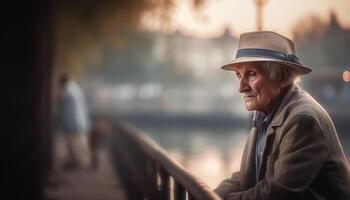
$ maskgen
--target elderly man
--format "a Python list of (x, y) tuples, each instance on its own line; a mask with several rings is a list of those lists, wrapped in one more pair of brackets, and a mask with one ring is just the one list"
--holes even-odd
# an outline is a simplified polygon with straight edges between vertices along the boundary
[(246, 110), (254, 111), (253, 126), (246, 143), (239, 172), (234, 172), (231, 177), (221, 182), (215, 190), (223, 199), (242, 200), (283, 200), (312, 199), (345, 200), (350, 199), (350, 171), (333, 123), (326, 111), (309, 94), (302, 90), (295, 84), (295, 80), (298, 76), (311, 72), (311, 70), (303, 66), (295, 55), (295, 48), (292, 41), (276, 33), (266, 31), (245, 33), (241, 35), (236, 58), (233, 62), (222, 67), (222, 69), (234, 71), (240, 83), (239, 92), (243, 94)]

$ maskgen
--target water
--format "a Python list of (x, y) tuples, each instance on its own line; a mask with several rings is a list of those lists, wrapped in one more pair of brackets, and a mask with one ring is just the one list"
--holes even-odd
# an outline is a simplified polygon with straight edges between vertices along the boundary
[(229, 177), (232, 172), (239, 170), (240, 165), (240, 161), (247, 136), (248, 130), (242, 128), (229, 130), (211, 129), (187, 129), (177, 128), (167, 129), (147, 128), (149, 129), (144, 129), (148, 134), (152, 138), (169, 153), (169, 155), (184, 167), (194, 174), (206, 183), (209, 187), (214, 188), (219, 184), (222, 179)]
[[(239, 170), (241, 158), (247, 136), (249, 131), (248, 128), (233, 128), (229, 130), (215, 129), (204, 128), (206, 129), (184, 128), (177, 127), (175, 128), (161, 128), (153, 127), (151, 128), (142, 128), (146, 133), (168, 152), (171, 157), (206, 183), (209, 187), (214, 188), (225, 178), (229, 177), (233, 172)], [(343, 132), (339, 136), (345, 152), (349, 157), (350, 153), (350, 139), (348, 135)]]

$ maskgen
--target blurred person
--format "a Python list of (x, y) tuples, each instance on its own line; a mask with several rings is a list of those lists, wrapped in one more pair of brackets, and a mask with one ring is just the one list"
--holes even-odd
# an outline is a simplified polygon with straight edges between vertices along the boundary
[(66, 169), (80, 169), (85, 168), (89, 165), (90, 153), (88, 142), (88, 137), (90, 122), (88, 111), (83, 92), (77, 83), (73, 81), (69, 78), (68, 74), (62, 74), (59, 80), (59, 84), (60, 96), (58, 103), (58, 129), (63, 132), (66, 143), (67, 149), (67, 153), (66, 160), (63, 166)]
[(294, 43), (289, 39), (274, 32), (264, 31), (243, 33), (240, 37), (239, 46), (235, 59), (221, 69), (234, 71), (240, 83), (239, 92), (243, 94), (246, 110), (254, 111), (253, 126), (247, 139), (241, 162), (240, 171), (233, 173), (231, 177), (222, 181), (214, 191), (224, 199), (238, 200), (251, 200), (255, 199), (282, 200), (314, 199), (343, 200), (350, 199), (350, 172), (348, 164), (333, 123), (328, 114), (316, 100), (298, 86), (295, 80), (298, 76), (311, 72), (311, 70), (301, 64), (296, 56)]

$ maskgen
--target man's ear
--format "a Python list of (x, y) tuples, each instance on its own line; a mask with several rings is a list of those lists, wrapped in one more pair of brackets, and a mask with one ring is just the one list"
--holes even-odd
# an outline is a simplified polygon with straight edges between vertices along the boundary
[(291, 78), (291, 73), (289, 73), (288, 69), (284, 68), (283, 68), (281, 72), (280, 81), (281, 88), (284, 88), (288, 86), (290, 82), (290, 80), (292, 77)]

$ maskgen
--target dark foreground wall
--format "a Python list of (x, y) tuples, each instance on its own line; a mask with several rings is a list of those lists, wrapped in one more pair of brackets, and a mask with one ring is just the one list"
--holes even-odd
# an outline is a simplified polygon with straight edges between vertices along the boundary
[(0, 127), (1, 131), (1, 166), (0, 171), (1, 199), (43, 199), (43, 185), (50, 167), (50, 148), (51, 144), (50, 123), (50, 95), (49, 95), (52, 64), (52, 33), (51, 29), (52, 15), (52, 1), (34, 0), (36, 1), (11, 1), (11, 3), (1, 3), (1, 55), (0, 64), (2, 88), (1, 92), (2, 106), (2, 122)]

